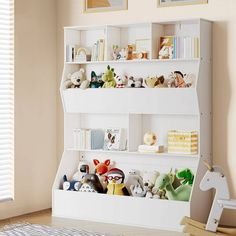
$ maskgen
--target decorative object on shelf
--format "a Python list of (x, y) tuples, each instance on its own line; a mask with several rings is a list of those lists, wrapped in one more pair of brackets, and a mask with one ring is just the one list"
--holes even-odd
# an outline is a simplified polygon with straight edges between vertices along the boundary
[(208, 0), (158, 0), (158, 6), (163, 7), (177, 6), (186, 5), (200, 4), (204, 4), (208, 3)]
[(186, 169), (179, 170), (177, 171), (176, 176), (177, 178), (181, 180), (181, 184), (183, 185), (187, 184), (192, 185), (194, 180), (194, 174), (192, 172), (189, 168), (184, 168)]
[(193, 82), (195, 76), (192, 74), (184, 74), (180, 71), (173, 71), (168, 77), (168, 82), (167, 84), (169, 88), (187, 88), (192, 86)]
[(104, 192), (102, 184), (101, 184), (99, 179), (97, 175), (95, 174), (89, 174), (85, 175), (84, 179), (83, 179), (81, 187), (79, 188), (79, 192), (89, 192), (98, 193), (102, 193)]
[(104, 83), (102, 79), (102, 74), (98, 75), (100, 76), (96, 75), (95, 71), (92, 71), (91, 74), (90, 88), (102, 88), (102, 87)]
[(91, 54), (89, 50), (85, 48), (79, 47), (81, 48), (76, 49), (74, 60), (76, 62), (82, 62), (91, 61)]
[(76, 88), (87, 89), (89, 87), (90, 81), (86, 79), (85, 71), (82, 67), (80, 70), (73, 73), (68, 74), (67, 79), (65, 82), (66, 87), (69, 88)]
[(135, 42), (136, 53), (137, 55), (137, 59), (148, 59), (148, 55), (150, 51), (151, 44), (151, 40), (149, 39), (137, 39)]
[(105, 130), (104, 145), (104, 150), (108, 150), (121, 151), (126, 149), (126, 145), (127, 139), (126, 134), (126, 130), (122, 128), (108, 128)]
[(73, 45), (69, 44), (71, 45), (66, 45), (66, 62), (74, 62), (75, 58), (76, 47), (78, 47), (78, 45)]
[(164, 88), (165, 86), (164, 81), (165, 83), (165, 79), (163, 75), (159, 77), (155, 76), (157, 77), (149, 77), (145, 79), (144, 78), (143, 85), (146, 88)]
[(129, 171), (129, 172), (125, 182), (127, 188), (130, 195), (132, 195), (130, 186), (132, 185), (134, 186), (141, 185), (139, 186), (143, 188), (144, 187), (143, 184), (143, 180), (141, 176), (137, 170), (133, 170)]
[(77, 172), (73, 175), (72, 180), (76, 181), (80, 181), (80, 183), (83, 179), (85, 175), (89, 173), (89, 165), (85, 162), (80, 162), (78, 166), (78, 168)]
[(165, 147), (162, 145), (139, 145), (138, 147), (138, 151), (142, 153), (164, 153), (165, 151)]
[(115, 78), (116, 84), (116, 88), (125, 88), (127, 84), (128, 80), (128, 77), (126, 76), (121, 76), (117, 75)]
[(103, 88), (115, 88), (116, 86), (116, 82), (114, 78), (117, 75), (114, 72), (114, 68), (111, 68), (108, 64), (106, 72), (103, 74), (102, 79), (104, 83), (103, 86)]
[(135, 46), (136, 45), (131, 45), (131, 44), (127, 46), (127, 55), (126, 60), (132, 60), (133, 58), (133, 54)]
[(127, 87), (130, 88), (142, 88), (143, 86), (142, 87), (143, 82), (143, 78), (137, 77), (136, 78), (132, 76), (128, 78), (128, 80)]
[(152, 188), (153, 188), (157, 178), (159, 176), (159, 172), (155, 171), (144, 171), (143, 174), (143, 182), (144, 188), (146, 192), (146, 196), (144, 197), (148, 198), (152, 198), (153, 196), (152, 192)]
[(73, 180), (69, 181), (68, 180), (66, 175), (64, 175), (63, 178), (63, 190), (70, 191), (78, 191), (80, 187), (81, 183), (78, 181)]
[(174, 45), (173, 38), (172, 36), (168, 36), (164, 37), (161, 37), (160, 40), (160, 46), (159, 55), (159, 59), (172, 59), (173, 57), (173, 49)]
[(157, 137), (155, 133), (151, 132), (148, 132), (144, 134), (143, 140), (144, 144), (149, 145), (154, 145), (157, 141)]
[(113, 49), (112, 52), (112, 58), (113, 60), (117, 60), (121, 59), (121, 57), (120, 50), (118, 45), (113, 45), (112, 48)]
[(142, 187), (139, 183), (135, 185), (131, 185), (130, 187), (131, 195), (134, 197), (145, 197), (146, 193), (146, 189), (143, 188), (145, 187)]
[(106, 175), (106, 181), (108, 182), (107, 189), (106, 193), (112, 195), (125, 195), (129, 196), (129, 193), (127, 189), (125, 184), (124, 183), (125, 175), (123, 171), (117, 168), (113, 168), (109, 170)]
[(84, 0), (84, 12), (86, 13), (103, 12), (110, 11), (123, 10), (127, 10), (128, 8), (128, 0), (120, 0), (116, 1), (106, 0)]
[(96, 41), (93, 46), (92, 49), (91, 61), (104, 61), (105, 45), (105, 41), (104, 39), (100, 39)]
[(197, 131), (183, 131), (175, 130), (171, 130), (169, 131), (168, 132), (168, 152), (171, 153), (191, 154), (197, 154), (198, 152), (198, 135)]
[(188, 201), (189, 201), (191, 190), (192, 189), (190, 185), (182, 185), (174, 189), (172, 183), (173, 179), (170, 174), (160, 174), (160, 176), (158, 176), (156, 181), (155, 184), (155, 188), (157, 188), (159, 190), (164, 190), (166, 191), (166, 195), (169, 200)]
[(133, 60), (149, 59), (148, 58), (148, 53), (146, 52), (140, 52), (134, 51), (132, 55)]

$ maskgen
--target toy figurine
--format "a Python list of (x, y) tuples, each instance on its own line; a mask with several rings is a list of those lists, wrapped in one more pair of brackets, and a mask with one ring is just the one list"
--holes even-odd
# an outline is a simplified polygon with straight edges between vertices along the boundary
[(102, 74), (98, 76), (96, 74), (93, 70), (91, 73), (91, 77), (90, 88), (101, 88), (103, 86), (104, 82), (102, 80)]
[(123, 171), (117, 168), (113, 168), (107, 172), (106, 176), (106, 180), (108, 183), (106, 193), (112, 195), (129, 195), (128, 191), (124, 183), (125, 176)]
[(116, 82), (114, 78), (117, 75), (114, 72), (114, 68), (110, 68), (110, 67), (108, 64), (106, 72), (103, 74), (102, 79), (104, 83), (102, 88), (115, 88), (116, 86)]
[(69, 181), (68, 180), (66, 175), (64, 175), (63, 178), (63, 190), (72, 191), (78, 191), (81, 185), (82, 184), (78, 181), (73, 180)]
[(97, 175), (95, 174), (87, 174), (84, 178), (82, 182), (82, 184), (79, 189), (79, 192), (88, 192), (99, 193), (103, 193), (104, 191), (102, 186)]
[(82, 179), (83, 179), (85, 175), (89, 173), (89, 166), (84, 162), (80, 162), (78, 168), (77, 172), (73, 175), (72, 180), (77, 181), (82, 181)]

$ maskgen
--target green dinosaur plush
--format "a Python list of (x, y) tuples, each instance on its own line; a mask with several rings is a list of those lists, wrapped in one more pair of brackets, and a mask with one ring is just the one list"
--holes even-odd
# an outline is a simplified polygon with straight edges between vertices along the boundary
[(102, 89), (103, 88), (114, 88), (116, 87), (116, 83), (114, 77), (115, 77), (114, 68), (110, 68), (110, 67), (108, 64), (106, 72), (103, 74), (102, 79), (104, 82)]
[(155, 187), (159, 189), (160, 190), (166, 190), (166, 195), (169, 200), (170, 200), (189, 201), (191, 190), (192, 189), (190, 185), (182, 185), (178, 187), (175, 189), (173, 188), (172, 183), (173, 179), (172, 178), (169, 174), (161, 174), (157, 179), (155, 185)]
[(182, 179), (181, 182), (182, 185), (186, 185), (186, 184), (191, 185), (193, 184), (194, 176), (194, 175), (190, 169), (186, 168), (181, 170), (179, 170), (176, 174), (176, 176), (178, 179)]

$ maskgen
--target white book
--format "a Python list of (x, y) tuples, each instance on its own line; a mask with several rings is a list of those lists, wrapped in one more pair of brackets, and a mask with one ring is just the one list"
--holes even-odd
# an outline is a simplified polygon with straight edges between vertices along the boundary
[(91, 130), (86, 130), (85, 133), (85, 149), (87, 150), (91, 150)]
[(81, 129), (74, 129), (73, 132), (73, 144), (74, 142), (73, 148), (77, 150), (79, 150), (81, 147)]

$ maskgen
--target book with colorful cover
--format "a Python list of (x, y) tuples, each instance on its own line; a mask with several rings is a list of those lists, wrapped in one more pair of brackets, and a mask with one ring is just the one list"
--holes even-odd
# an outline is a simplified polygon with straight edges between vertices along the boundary
[(174, 55), (173, 56), (174, 50), (174, 37), (172, 36), (165, 36), (160, 38), (160, 46), (159, 55), (159, 59), (172, 59)]

